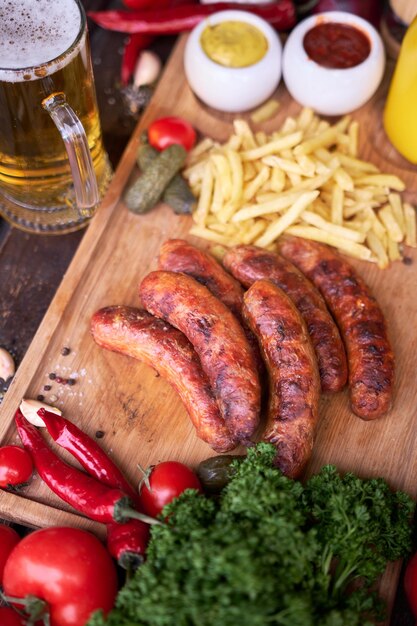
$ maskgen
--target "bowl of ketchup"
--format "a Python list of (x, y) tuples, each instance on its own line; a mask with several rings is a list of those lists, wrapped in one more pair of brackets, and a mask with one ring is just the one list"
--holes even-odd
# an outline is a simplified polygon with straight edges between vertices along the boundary
[(294, 99), (304, 106), (310, 107), (318, 113), (325, 115), (342, 115), (357, 109), (372, 97), (382, 80), (385, 64), (384, 47), (381, 38), (375, 28), (368, 22), (358, 16), (346, 12), (330, 11), (307, 18), (299, 23), (289, 36), (284, 49), (282, 63), (283, 77), (288, 90)]

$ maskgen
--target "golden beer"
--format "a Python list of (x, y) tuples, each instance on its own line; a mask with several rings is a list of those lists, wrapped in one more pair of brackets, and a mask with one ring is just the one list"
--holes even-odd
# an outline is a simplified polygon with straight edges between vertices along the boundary
[[(32, 232), (55, 233), (69, 232), (85, 225), (90, 220), (78, 210), (72, 171), (65, 141), (68, 125), (64, 122), (59, 130), (43, 103), (56, 94), (66, 100), (75, 119), (76, 133), (80, 122), (84, 129), (100, 196), (104, 191), (112, 174), (102, 142), (100, 124), (94, 86), (85, 15), (78, 0), (17, 0), (13, 3), (16, 8), (11, 15), (9, 1), (0, 0), (0, 19), (2, 23), (0, 39), (0, 109), (0, 213), (15, 226)], [(82, 171), (83, 185), (90, 185), (89, 174)], [(3, 26), (5, 20), (9, 22), (9, 28)], [(32, 67), (26, 62), (31, 59)], [(36, 9), (41, 6), (38, 16)]]

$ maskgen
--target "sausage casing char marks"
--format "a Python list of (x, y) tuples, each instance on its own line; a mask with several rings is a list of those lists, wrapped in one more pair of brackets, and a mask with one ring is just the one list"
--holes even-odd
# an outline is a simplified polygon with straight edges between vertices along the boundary
[(242, 325), (249, 343), (254, 353), (258, 371), (262, 372), (264, 367), (257, 341), (244, 321), (242, 316), (243, 296), (243, 290), (239, 282), (220, 265), (213, 256), (182, 239), (171, 239), (164, 242), (160, 249), (158, 261), (158, 269), (176, 272), (182, 272), (192, 277), (204, 286), (230, 309)]
[(310, 281), (290, 262), (274, 252), (270, 252), (254, 246), (240, 245), (229, 250), (224, 257), (223, 262), (227, 270), (246, 287), (250, 287), (256, 280), (268, 279), (282, 289), (291, 299), (303, 317), (312, 341), (317, 357), (322, 390), (326, 392), (336, 392), (341, 390), (347, 382), (347, 367), (345, 351), (338, 329), (321, 295)]
[(384, 316), (377, 302), (364, 282), (349, 263), (336, 252), (325, 245), (299, 238), (285, 237), (280, 242), (279, 248), (281, 253), (298, 267), (316, 286), (322, 294), (338, 325), (345, 343), (348, 358), (350, 394), (352, 410), (362, 419), (369, 420), (380, 417), (388, 411), (391, 405), (394, 382), (394, 356), (389, 340)]
[(102, 347), (137, 359), (151, 366), (172, 385), (178, 393), (186, 408), (199, 437), (209, 444), (212, 448), (219, 452), (225, 452), (234, 448), (235, 444), (222, 418), (208, 380), (201, 367), (199, 359), (191, 344), (182, 333), (165, 322), (150, 315), (147, 311), (125, 306), (111, 306), (99, 310), (93, 316), (91, 322), (91, 332), (96, 343)]
[(164, 271), (155, 271), (146, 276), (140, 285), (140, 294), (144, 307), (152, 314), (162, 318), (183, 332), (187, 337), (198, 354), (203, 368), (209, 380), (228, 428), (233, 438), (244, 443), (249, 441), (258, 426), (260, 410), (260, 385), (254, 357), (241, 325), (227, 307), (205, 287), (192, 278), (184, 274)]
[(300, 314), (288, 296), (272, 282), (264, 280), (255, 281), (245, 294), (243, 312), (252, 330), (258, 337), (269, 374), (269, 397), (266, 430), (263, 439), (274, 444), (277, 449), (276, 465), (289, 477), (297, 477), (310, 457), (313, 445), (315, 428), (318, 417), (318, 407), (320, 392), (320, 379), (314, 350), (305, 324)]
[(205, 286), (235, 314), (240, 319), (243, 302), (243, 290), (239, 282), (226, 272), (220, 264), (210, 255), (182, 239), (171, 239), (164, 242), (160, 249), (157, 269), (176, 272), (182, 272), (192, 277)]

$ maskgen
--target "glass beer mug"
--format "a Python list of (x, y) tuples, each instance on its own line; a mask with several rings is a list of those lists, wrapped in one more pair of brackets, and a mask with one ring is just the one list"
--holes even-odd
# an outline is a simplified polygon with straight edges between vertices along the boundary
[(111, 177), (111, 168), (103, 146), (90, 57), (85, 13), (79, 0), (0, 0), (0, 214), (13, 225), (26, 231), (48, 234), (59, 234), (77, 230), (89, 222)]

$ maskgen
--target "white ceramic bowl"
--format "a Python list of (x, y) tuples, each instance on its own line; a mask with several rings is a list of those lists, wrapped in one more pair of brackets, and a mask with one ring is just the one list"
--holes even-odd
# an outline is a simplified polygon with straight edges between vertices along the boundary
[[(374, 93), (382, 80), (385, 64), (385, 58), (384, 47), (380, 36), (373, 26), (365, 20), (357, 16), (346, 12), (331, 11), (309, 17), (298, 24), (291, 33), (285, 45), (283, 55), (283, 78), (288, 90), (294, 99), (304, 106), (311, 107), (318, 113), (326, 115), (342, 115), (350, 112), (363, 105)], [(363, 62), (353, 67), (345, 69), (334, 69), (321, 66), (310, 58), (304, 49), (303, 42), (305, 34), (315, 26), (325, 22), (338, 22), (357, 28), (368, 36), (370, 44), (370, 54)]]
[[(213, 14), (198, 24), (192, 31), (187, 41), (184, 54), (184, 66), (187, 79), (192, 90), (206, 104), (221, 111), (232, 112), (246, 111), (259, 105), (272, 95), (279, 83), (281, 76), (282, 46), (276, 31), (264, 20), (255, 15), (248, 12), (236, 10), (227, 10)], [(211, 60), (204, 51), (200, 42), (201, 32), (209, 25), (217, 24), (224, 21), (239, 21), (248, 23), (258, 28), (268, 40), (268, 50), (259, 62), (246, 67), (232, 68), (223, 66)]]

